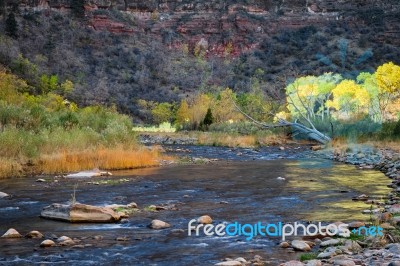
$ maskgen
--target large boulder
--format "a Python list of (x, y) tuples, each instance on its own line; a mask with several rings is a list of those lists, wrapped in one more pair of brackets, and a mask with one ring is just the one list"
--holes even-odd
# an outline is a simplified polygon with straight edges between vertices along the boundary
[(49, 219), (80, 223), (87, 222), (95, 223), (99, 222), (100, 223), (115, 222), (119, 221), (121, 217), (115, 212), (109, 208), (80, 204), (67, 205), (55, 203), (51, 205), (44, 208), (41, 213), (41, 217)]

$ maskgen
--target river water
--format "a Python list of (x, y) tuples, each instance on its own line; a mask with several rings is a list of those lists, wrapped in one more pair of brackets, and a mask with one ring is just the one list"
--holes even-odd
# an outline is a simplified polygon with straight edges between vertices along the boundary
[[(306, 221), (316, 221), (332, 222), (339, 221), (368, 220), (369, 216), (360, 212), (370, 206), (362, 202), (355, 202), (350, 199), (364, 193), (377, 198), (384, 197), (389, 191), (389, 180), (380, 172), (369, 170), (358, 170), (353, 166), (338, 164), (331, 161), (314, 158), (309, 152), (297, 147), (286, 148), (283, 152), (276, 148), (266, 148), (256, 151), (249, 149), (234, 149), (210, 147), (181, 147), (171, 146), (172, 153), (186, 156), (216, 158), (221, 160), (207, 164), (182, 164), (153, 168), (114, 172), (114, 176), (79, 180), (47, 178), (48, 182), (38, 183), (34, 177), (0, 181), (0, 190), (14, 196), (10, 199), (0, 199), (0, 234), (13, 227), (23, 234), (37, 229), (48, 237), (64, 235), (81, 240), (79, 244), (87, 246), (39, 248), (40, 239), (0, 239), (0, 265), (64, 264), (77, 265), (212, 265), (227, 257), (240, 257), (251, 258), (259, 254), (273, 265), (278, 265), (280, 261), (298, 258), (300, 254), (290, 253), (276, 246), (281, 240), (277, 237), (257, 237), (247, 242), (244, 236), (228, 237), (187, 236), (187, 225), (190, 220), (206, 214), (214, 218), (214, 224), (225, 222), (255, 223), (259, 222), (268, 223)], [(76, 198), (79, 203), (98, 205), (137, 203), (142, 211), (134, 214), (125, 223), (109, 224), (72, 224), (42, 219), (39, 215), (42, 208), (52, 203), (66, 203), (70, 198), (77, 183)], [(172, 228), (161, 230), (151, 230), (147, 226), (153, 218), (171, 223)], [(153, 205), (175, 206), (175, 210), (145, 211), (145, 206)], [(126, 237), (128, 241), (117, 241), (116, 237)], [(102, 240), (96, 240), (92, 237), (102, 235)]]

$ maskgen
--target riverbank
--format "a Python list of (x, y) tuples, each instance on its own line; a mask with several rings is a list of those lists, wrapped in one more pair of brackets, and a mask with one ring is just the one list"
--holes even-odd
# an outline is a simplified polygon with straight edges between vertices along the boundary
[[(303, 262), (299, 261), (291, 261), (281, 264), (284, 266), (299, 266), (306, 265), (310, 266), (321, 265), (372, 265), (393, 266), (400, 265), (400, 193), (400, 156), (398, 152), (398, 144), (382, 148), (382, 143), (369, 143), (369, 145), (365, 144), (356, 144), (338, 145), (318, 151), (319, 156), (339, 162), (356, 166), (360, 171), (374, 169), (383, 173), (392, 180), (388, 186), (393, 189), (387, 196), (381, 199), (376, 199), (367, 194), (360, 195), (352, 200), (365, 201), (366, 209), (362, 212), (370, 214), (370, 221), (355, 221), (348, 226), (355, 229), (365, 226), (380, 226), (383, 230), (383, 236), (378, 236), (352, 237), (349, 239), (327, 237), (310, 241), (299, 241), (309, 247), (301, 251), (308, 251), (300, 256)], [(296, 250), (300, 249), (293, 247), (293, 242), (281, 245), (283, 247), (292, 247)]]
[(139, 133), (139, 140), (142, 144), (151, 145), (159, 144), (162, 145), (195, 145), (212, 146), (248, 148), (254, 148), (268, 146), (295, 145), (308, 145), (315, 144), (315, 142), (300, 140), (294, 140), (282, 132), (275, 132), (263, 131), (253, 134), (244, 134), (220, 132), (198, 131), (179, 131), (181, 132), (165, 133)]

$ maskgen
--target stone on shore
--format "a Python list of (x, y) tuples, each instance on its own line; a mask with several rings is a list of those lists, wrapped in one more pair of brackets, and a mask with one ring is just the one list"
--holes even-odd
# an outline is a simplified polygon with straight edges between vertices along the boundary
[(289, 261), (283, 264), (280, 265), (284, 266), (304, 266), (304, 264), (302, 262), (298, 261), (297, 261), (291, 260), (293, 261)]
[(338, 239), (329, 239), (331, 240), (327, 240), (320, 243), (321, 248), (322, 247), (331, 246), (338, 245), (341, 241)]
[(337, 266), (354, 266), (356, 265), (354, 261), (347, 259), (341, 259), (337, 260), (334, 260), (334, 265)]
[(204, 215), (200, 217), (197, 220), (198, 223), (203, 224), (211, 224), (213, 220), (212, 219), (209, 215)]
[(42, 238), (44, 237), (43, 234), (38, 231), (31, 231), (24, 236), (27, 238)]
[(355, 221), (350, 223), (349, 222), (348, 227), (352, 229), (353, 228), (359, 228), (365, 226), (365, 223), (360, 221)]
[(65, 221), (73, 223), (78, 223), (91, 222), (95, 223), (100, 222), (102, 223), (115, 222), (119, 221), (121, 217), (115, 212), (109, 208), (95, 206), (82, 204), (76, 204), (70, 205), (58, 204), (56, 203), (51, 205), (44, 208), (41, 213), (41, 217), (49, 219)]
[(389, 209), (389, 212), (395, 214), (399, 214), (400, 212), (400, 204), (396, 204), (392, 205)]
[(167, 228), (171, 227), (171, 225), (163, 221), (155, 219), (156, 220), (152, 220), (151, 224), (149, 226), (150, 228), (158, 230)]
[(7, 230), (7, 232), (2, 235), (1, 238), (21, 238), (22, 236), (18, 231), (13, 228), (11, 228)]
[(322, 262), (319, 260), (311, 260), (307, 262), (306, 266), (322, 266)]
[(306, 242), (299, 240), (293, 240), (291, 244), (291, 245), (295, 250), (306, 251), (310, 251), (311, 249), (311, 248)]
[(55, 242), (51, 240), (47, 239), (48, 240), (43, 240), (45, 241), (41, 242), (40, 247), (50, 247), (55, 246)]
[(217, 266), (242, 266), (242, 263), (241, 262), (234, 260), (230, 260), (232, 261), (226, 261), (215, 264)]
[(290, 247), (289, 243), (285, 241), (283, 242), (282, 242), (278, 245), (282, 248), (286, 248)]

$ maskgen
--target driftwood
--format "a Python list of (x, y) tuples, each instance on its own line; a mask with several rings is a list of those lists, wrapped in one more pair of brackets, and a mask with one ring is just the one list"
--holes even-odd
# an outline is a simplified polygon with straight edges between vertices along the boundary
[(285, 127), (292, 127), (296, 134), (304, 134), (308, 136), (309, 138), (314, 140), (320, 143), (325, 144), (329, 143), (332, 139), (330, 137), (322, 133), (315, 128), (311, 121), (307, 120), (307, 121), (311, 126), (311, 128), (297, 122), (290, 122), (286, 120), (282, 119), (278, 119), (278, 123), (272, 124), (268, 124), (260, 122), (256, 120), (241, 110), (234, 100), (232, 100), (234, 104), (238, 111), (244, 115), (245, 117), (255, 124), (261, 127), (266, 129), (270, 128)]

